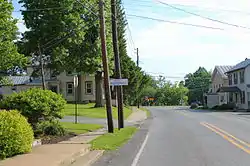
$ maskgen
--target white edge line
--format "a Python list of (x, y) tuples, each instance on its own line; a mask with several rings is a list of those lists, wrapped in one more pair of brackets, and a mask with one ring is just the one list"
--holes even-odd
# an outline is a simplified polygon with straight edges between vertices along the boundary
[(148, 136), (146, 136), (144, 141), (141, 147), (140, 148), (140, 149), (137, 154), (133, 161), (134, 162), (130, 165), (132, 166), (137, 166), (137, 164), (142, 153), (145, 147), (149, 137), (149, 134), (146, 135)]

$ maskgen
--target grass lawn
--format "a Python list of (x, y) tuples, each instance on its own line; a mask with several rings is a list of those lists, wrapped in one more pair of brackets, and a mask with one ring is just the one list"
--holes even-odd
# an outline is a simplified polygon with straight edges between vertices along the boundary
[(114, 133), (108, 133), (102, 136), (101, 136), (90, 142), (93, 150), (115, 150), (117, 149), (127, 142), (133, 135), (136, 132), (137, 128), (135, 127), (126, 127), (126, 128), (119, 130), (116, 129)]
[[(105, 107), (99, 108), (94, 108), (95, 103), (91, 103), (89, 104), (79, 104), (77, 105), (78, 111), (78, 116), (82, 116), (94, 118), (106, 118), (106, 109)], [(67, 104), (64, 110), (64, 115), (67, 116), (74, 116), (75, 114), (75, 105), (73, 104)], [(124, 118), (126, 119), (132, 112), (132, 110), (128, 108), (124, 107)], [(115, 107), (114, 106), (112, 110), (113, 114), (113, 118), (116, 119), (118, 118), (117, 112), (117, 108)]]
[(76, 124), (71, 122), (61, 122), (62, 125), (67, 131), (76, 133), (77, 134), (81, 134), (97, 130), (103, 127), (102, 125), (94, 124), (79, 124), (81, 123)]

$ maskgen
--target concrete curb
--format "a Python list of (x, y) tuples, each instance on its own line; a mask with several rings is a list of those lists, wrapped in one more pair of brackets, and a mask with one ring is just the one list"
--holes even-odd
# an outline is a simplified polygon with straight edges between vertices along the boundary
[(71, 156), (67, 158), (60, 162), (59, 166), (67, 166), (71, 165), (75, 162), (80, 158), (86, 155), (90, 152), (90, 146), (91, 148), (90, 144), (88, 148), (84, 148), (81, 150), (75, 153)]
[(80, 158), (76, 162), (71, 165), (72, 166), (91, 166), (93, 164), (103, 155), (104, 151), (105, 150), (93, 150), (95, 151), (91, 151), (87, 154)]

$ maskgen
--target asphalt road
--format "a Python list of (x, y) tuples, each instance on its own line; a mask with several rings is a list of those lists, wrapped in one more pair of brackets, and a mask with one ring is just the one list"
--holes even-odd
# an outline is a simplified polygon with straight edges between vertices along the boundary
[(149, 125), (143, 126), (130, 142), (119, 150), (113, 153), (108, 153), (99, 160), (94, 166), (178, 166), (250, 166), (250, 160), (250, 138), (250, 113), (240, 113), (199, 111), (192, 111), (183, 107), (156, 107), (149, 109), (152, 111), (153, 117)]

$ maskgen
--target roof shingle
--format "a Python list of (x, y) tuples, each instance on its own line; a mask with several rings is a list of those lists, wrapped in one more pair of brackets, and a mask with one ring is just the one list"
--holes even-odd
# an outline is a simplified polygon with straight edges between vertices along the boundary
[(250, 65), (250, 59), (245, 59), (245, 61), (243, 61), (237, 64), (232, 68), (228, 71), (227, 72), (227, 73), (242, 69), (243, 69)]
[(227, 77), (225, 73), (232, 69), (234, 67), (232, 66), (215, 66), (215, 67), (219, 73), (220, 73), (222, 77), (226, 78)]

